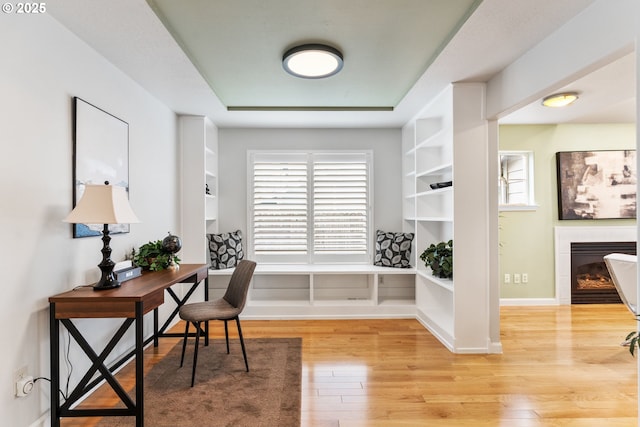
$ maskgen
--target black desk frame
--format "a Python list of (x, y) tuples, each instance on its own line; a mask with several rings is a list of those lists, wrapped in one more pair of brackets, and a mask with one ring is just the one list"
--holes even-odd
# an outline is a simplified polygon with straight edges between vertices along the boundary
[[(164, 287), (177, 305), (163, 325), (159, 328), (158, 305), (153, 308), (154, 334), (145, 340), (144, 335), (144, 301), (135, 301), (135, 317), (126, 317), (100, 354), (98, 355), (69, 318), (61, 318), (56, 315), (56, 306), (55, 297), (50, 298), (51, 382), (51, 427), (60, 427), (60, 417), (132, 416), (136, 416), (136, 427), (144, 427), (144, 370), (143, 355), (144, 347), (152, 341), (157, 348), (160, 337), (184, 336), (183, 334), (166, 332), (173, 319), (177, 316), (181, 306), (185, 304), (198, 287), (200, 283), (204, 283), (204, 299), (209, 300), (208, 275), (198, 281), (198, 273)], [(62, 404), (60, 400), (60, 324), (62, 324), (93, 363)], [(102, 381), (106, 381), (124, 404), (126, 408), (108, 408), (74, 409), (73, 406), (90, 391)], [(136, 394), (135, 403), (114, 376), (115, 371), (135, 355)], [(105, 366), (105, 361), (130, 328), (135, 323), (135, 349), (121, 357), (110, 367)], [(192, 286), (181, 300), (169, 286), (178, 283), (189, 283), (193, 281)], [(209, 326), (207, 321), (205, 325), (205, 345), (209, 344)], [(98, 377), (91, 380), (98, 371)], [(104, 316), (110, 318), (114, 316)]]

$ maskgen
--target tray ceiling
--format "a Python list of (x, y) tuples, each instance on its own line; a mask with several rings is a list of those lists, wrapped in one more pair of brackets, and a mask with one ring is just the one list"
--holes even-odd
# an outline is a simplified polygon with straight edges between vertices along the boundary
[[(233, 108), (267, 109), (391, 109), (398, 104), (478, 5), (478, 0), (451, 0), (354, 1), (334, 0), (312, 1), (271, 0), (218, 1), (196, 0), (178, 2), (173, 0), (147, 0), (151, 7), (225, 106)], [(301, 43), (326, 43), (340, 50), (344, 57), (344, 67), (339, 74), (325, 79), (312, 80), (293, 77), (282, 70), (282, 55), (288, 49)]]

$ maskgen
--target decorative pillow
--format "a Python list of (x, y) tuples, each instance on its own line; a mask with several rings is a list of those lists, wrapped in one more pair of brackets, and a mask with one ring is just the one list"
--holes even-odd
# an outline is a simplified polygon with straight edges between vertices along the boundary
[(242, 233), (240, 229), (234, 232), (217, 234), (207, 234), (211, 265), (211, 269), (223, 269), (235, 267), (244, 256), (242, 241)]
[(377, 229), (376, 234), (376, 252), (374, 260), (374, 265), (381, 266), (401, 268), (410, 268), (411, 250), (412, 241), (414, 237), (414, 233), (393, 232), (385, 232)]

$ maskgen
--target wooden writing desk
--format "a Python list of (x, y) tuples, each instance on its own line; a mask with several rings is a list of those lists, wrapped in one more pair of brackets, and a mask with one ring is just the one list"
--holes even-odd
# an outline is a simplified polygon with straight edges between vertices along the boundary
[[(188, 300), (200, 283), (204, 281), (205, 300), (208, 300), (208, 266), (204, 264), (184, 264), (176, 271), (145, 272), (139, 277), (122, 283), (121, 287), (108, 290), (95, 291), (92, 287), (81, 287), (53, 296), (49, 298), (50, 307), (51, 377), (51, 426), (59, 427), (61, 417), (122, 416), (136, 416), (136, 427), (144, 426), (144, 390), (143, 351), (145, 345), (153, 340), (156, 347), (160, 336), (183, 336), (165, 332), (183, 304)], [(93, 364), (61, 406), (59, 393), (60, 385), (60, 323), (62, 323), (89, 358)], [(71, 320), (76, 318), (121, 318), (125, 320), (98, 356)], [(71, 409), (75, 404), (89, 391), (102, 380), (106, 380), (127, 408)], [(114, 377), (113, 372), (135, 354), (136, 368), (136, 397), (134, 402)], [(130, 327), (135, 322), (135, 349), (121, 358), (112, 367), (106, 367), (104, 362)], [(162, 327), (158, 328), (158, 307), (164, 303), (164, 293), (165, 289), (177, 305)], [(154, 335), (144, 340), (143, 315), (154, 310)], [(194, 283), (182, 299), (178, 298), (170, 287), (177, 283)], [(205, 324), (205, 345), (208, 345), (208, 325)], [(100, 375), (97, 379), (91, 379), (98, 371)]]

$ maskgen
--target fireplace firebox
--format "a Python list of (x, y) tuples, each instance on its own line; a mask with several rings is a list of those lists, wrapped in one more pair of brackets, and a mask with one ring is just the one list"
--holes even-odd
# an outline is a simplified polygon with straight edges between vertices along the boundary
[(636, 242), (576, 242), (571, 244), (571, 304), (622, 303), (620, 298), (611, 279), (603, 259), (605, 255), (615, 252), (636, 255)]

